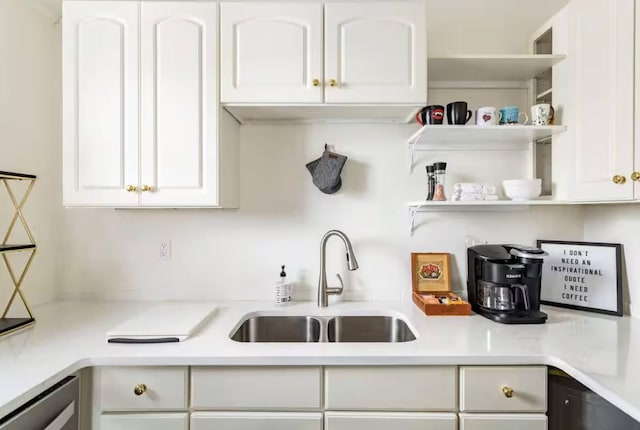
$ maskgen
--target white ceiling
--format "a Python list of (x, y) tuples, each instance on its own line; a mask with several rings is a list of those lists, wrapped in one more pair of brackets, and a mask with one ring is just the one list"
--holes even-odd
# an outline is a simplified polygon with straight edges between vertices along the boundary
[[(464, 21), (473, 19), (476, 23), (483, 20), (488, 25), (500, 26), (504, 22), (504, 17), (508, 16), (511, 23), (518, 22), (524, 29), (529, 30), (535, 29), (566, 4), (570, 0), (536, 0), (527, 2), (520, 0), (427, 0), (430, 21), (437, 20), (457, 20)], [(27, 0), (37, 4), (58, 15), (60, 14), (62, 0)], [(238, 1), (249, 1), (247, 0), (234, 0)], [(270, 1), (268, 0), (256, 0), (260, 1)], [(359, 1), (369, 1), (367, 0), (355, 0)]]

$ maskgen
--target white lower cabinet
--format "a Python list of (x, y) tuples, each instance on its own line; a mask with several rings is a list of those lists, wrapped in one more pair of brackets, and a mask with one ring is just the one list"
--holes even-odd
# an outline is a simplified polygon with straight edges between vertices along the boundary
[(183, 413), (163, 413), (133, 414), (103, 414), (100, 418), (100, 430), (188, 430), (188, 413)]
[(453, 413), (442, 414), (432, 413), (368, 413), (346, 412), (325, 412), (325, 425), (324, 430), (420, 430), (428, 429), (431, 430), (456, 430), (457, 426), (457, 416)]
[(464, 412), (522, 412), (526, 413), (545, 412), (547, 408), (547, 371), (545, 366), (466, 366), (460, 368), (460, 410)]
[(343, 366), (325, 368), (325, 409), (332, 410), (354, 411), (360, 410), (397, 411), (456, 411), (456, 398), (457, 368), (453, 366), (373, 366), (365, 367)]
[(272, 366), (268, 367), (193, 367), (191, 374), (191, 408), (197, 410), (217, 410), (222, 411), (241, 410), (308, 411), (321, 409), (322, 375), (322, 367), (291, 366), (289, 367)]
[(93, 399), (96, 410), (93, 419), (93, 430), (390, 430), (547, 430), (546, 366), (238, 366), (165, 366), (151, 367), (125, 366), (94, 368)]
[(248, 412), (235, 412), (231, 413), (217, 412), (194, 412), (191, 416), (191, 430), (215, 430), (219, 429), (230, 430), (322, 430), (322, 413), (270, 413)]
[(470, 414), (460, 413), (460, 430), (547, 430), (547, 419), (546, 415), (538, 414)]

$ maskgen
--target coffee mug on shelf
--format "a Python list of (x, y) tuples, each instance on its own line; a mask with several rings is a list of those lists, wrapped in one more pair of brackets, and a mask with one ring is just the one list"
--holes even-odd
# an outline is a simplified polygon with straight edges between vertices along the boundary
[(531, 119), (533, 125), (542, 126), (551, 125), (553, 122), (554, 111), (553, 107), (549, 104), (543, 103), (545, 104), (536, 104), (531, 107)]
[(448, 124), (453, 125), (464, 125), (470, 120), (472, 115), (472, 111), (468, 110), (468, 106), (467, 102), (463, 101), (458, 101), (447, 104), (447, 116)]
[(440, 105), (431, 105), (423, 108), (416, 114), (416, 121), (421, 125), (436, 125), (443, 124), (444, 114), (444, 106)]
[[(528, 121), (528, 116), (524, 113), (519, 111), (519, 106), (509, 106), (507, 107), (503, 107), (500, 111), (501, 116), (500, 121), (500, 125), (509, 125), (526, 124)], [(524, 122), (519, 123), (520, 115), (524, 115)]]
[(476, 110), (476, 125), (480, 126), (484, 126), (497, 125), (502, 118), (502, 114), (494, 107), (481, 107)]

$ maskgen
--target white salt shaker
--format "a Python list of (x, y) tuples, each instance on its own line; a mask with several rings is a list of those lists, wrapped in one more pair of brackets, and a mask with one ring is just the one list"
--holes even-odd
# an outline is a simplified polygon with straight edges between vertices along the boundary
[(283, 264), (281, 267), (280, 279), (276, 282), (275, 287), (275, 299), (277, 305), (285, 305), (291, 303), (293, 298), (293, 285), (287, 280), (287, 276), (285, 272), (285, 267)]

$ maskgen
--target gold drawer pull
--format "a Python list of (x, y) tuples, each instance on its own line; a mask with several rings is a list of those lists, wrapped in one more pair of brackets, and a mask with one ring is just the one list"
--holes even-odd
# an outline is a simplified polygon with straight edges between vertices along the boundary
[(329, 85), (332, 87), (336, 87), (337, 85), (337, 81), (334, 79), (332, 79), (329, 81)]
[(151, 187), (147, 185), (143, 185), (141, 188), (142, 191), (145, 192), (150, 191), (151, 189)]
[(320, 85), (320, 81), (317, 79), (313, 79), (313, 81), (312, 82), (314, 87), (318, 87)]
[(511, 388), (507, 386), (503, 386), (501, 390), (505, 397), (510, 398), (512, 398), (514, 394), (514, 390)]
[(612, 179), (615, 184), (619, 184), (621, 185), (625, 183), (626, 181), (626, 176), (616, 175)]
[(137, 191), (137, 187), (133, 185), (127, 185), (126, 187), (126, 191), (131, 192)]
[(147, 389), (147, 386), (144, 384), (139, 384), (135, 386), (133, 391), (135, 395), (139, 396), (145, 393)]
[(633, 172), (631, 176), (631, 179), (634, 181), (640, 181), (640, 172)]

